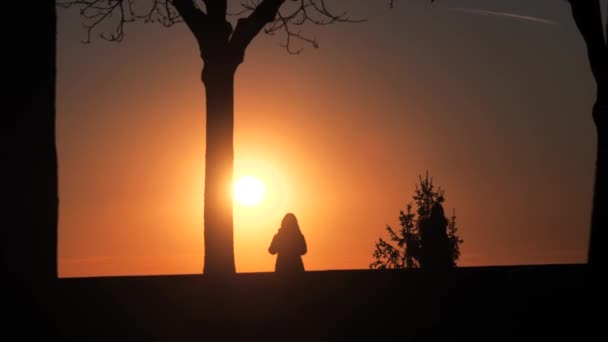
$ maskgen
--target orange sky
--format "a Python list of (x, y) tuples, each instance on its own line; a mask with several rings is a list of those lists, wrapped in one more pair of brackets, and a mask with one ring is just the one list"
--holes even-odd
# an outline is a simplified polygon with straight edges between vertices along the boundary
[[(590, 115), (594, 89), (582, 42), (569, 15), (567, 4), (544, 1), (531, 5), (526, 1), (463, 1), (462, 6), (541, 17), (554, 24), (533, 22), (455, 11), (447, 5), (403, 4), (392, 10), (370, 2), (339, 1), (338, 7), (352, 9), (353, 14), (369, 18), (366, 23), (312, 29), (322, 46), (318, 49), (307, 48), (299, 57), (286, 54), (278, 45), (279, 37), (260, 36), (253, 42), (237, 74), (235, 108), (235, 175), (253, 174), (268, 183), (268, 199), (258, 207), (235, 206), (235, 251), (237, 272), (272, 271), (275, 259), (266, 250), (285, 212), (296, 213), (310, 250), (303, 260), (308, 270), (368, 268), (375, 240), (385, 234), (385, 224), (396, 225), (398, 213), (410, 200), (418, 176), (428, 169), (438, 185), (446, 189), (446, 211), (456, 210), (461, 237), (465, 240), (459, 265), (486, 265), (584, 262), (586, 256), (596, 135)], [(202, 64), (194, 40), (183, 24), (169, 29), (154, 25), (131, 25), (122, 44), (97, 41), (89, 45), (79, 44), (85, 34), (74, 11), (59, 10), (57, 129), (60, 179), (59, 272), (62, 277), (99, 275), (201, 273), (203, 260), (204, 94), (199, 75)]]

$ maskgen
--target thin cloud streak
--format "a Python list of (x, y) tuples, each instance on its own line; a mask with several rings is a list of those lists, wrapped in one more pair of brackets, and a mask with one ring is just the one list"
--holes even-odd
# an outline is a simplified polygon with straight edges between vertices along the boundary
[(541, 18), (530, 16), (521, 15), (507, 12), (500, 12), (480, 9), (462, 8), (449, 8), (448, 10), (468, 13), (481, 15), (492, 16), (497, 16), (509, 18), (522, 21), (526, 21), (550, 25), (558, 25), (556, 22), (549, 20)]

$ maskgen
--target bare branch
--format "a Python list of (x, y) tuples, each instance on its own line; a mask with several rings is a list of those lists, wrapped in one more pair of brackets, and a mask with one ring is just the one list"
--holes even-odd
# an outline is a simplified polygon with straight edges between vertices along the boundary
[(183, 19), (189, 28), (193, 33), (199, 42), (203, 41), (205, 37), (200, 34), (206, 31), (205, 26), (207, 23), (207, 15), (201, 10), (197, 8), (192, 0), (173, 0), (172, 4), (176, 9)]
[(295, 49), (293, 46), (294, 41), (299, 41), (311, 45), (315, 48), (319, 47), (318, 41), (313, 37), (307, 36), (295, 27), (302, 27), (309, 23), (315, 25), (319, 25), (323, 26), (335, 23), (351, 23), (362, 22), (365, 20), (356, 20), (349, 18), (346, 12), (338, 14), (334, 13), (327, 8), (325, 0), (294, 0), (290, 6), (282, 11), (277, 11), (276, 17), (265, 29), (266, 34), (272, 35), (278, 32), (282, 32), (285, 36), (285, 40), (282, 46), (291, 54), (297, 54), (301, 52), (302, 48)]
[(91, 40), (91, 36), (94, 29), (98, 26), (106, 19), (112, 17), (113, 13), (116, 11), (120, 19), (118, 24), (110, 35), (102, 34), (99, 36), (107, 40), (114, 40), (118, 41), (122, 39), (123, 35), (124, 14), (125, 15), (122, 5), (122, 1), (96, 0), (80, 0), (76, 1), (58, 1), (56, 6), (67, 8), (71, 7), (73, 5), (81, 5), (80, 13), (81, 17), (90, 20), (90, 23), (85, 23), (84, 26), (87, 30), (87, 37), (82, 43), (89, 43)]
[(217, 18), (223, 20), (225, 20), (227, 9), (227, 0), (203, 0), (207, 9), (207, 13), (210, 17)]
[(279, 9), (286, 0), (263, 0), (260, 4), (254, 7), (250, 4), (242, 3), (242, 6), (247, 9), (253, 12), (246, 18), (239, 19), (237, 25), (231, 38), (230, 44), (233, 49), (240, 52), (245, 50), (250, 43), (266, 24), (273, 22)]
[[(87, 33), (86, 42), (90, 42), (92, 35), (101, 32), (100, 37), (112, 41), (120, 41), (124, 36), (126, 23), (140, 20), (146, 23), (158, 22), (167, 27), (183, 21), (195, 35), (203, 51), (203, 45), (228, 43), (231, 50), (242, 53), (262, 29), (267, 34), (272, 35), (280, 33), (285, 36), (281, 44), (290, 54), (298, 54), (302, 49), (301, 44), (319, 47), (316, 38), (303, 32), (306, 25), (326, 25), (337, 23), (363, 21), (350, 19), (346, 13), (334, 13), (326, 6), (327, 0), (242, 0), (233, 2), (237, 5), (236, 10), (228, 11), (229, 0), (201, 0), (204, 8), (198, 8), (196, 0), (57, 0), (57, 6), (65, 8), (78, 7)], [(239, 16), (235, 30), (226, 19), (227, 16)], [(215, 33), (220, 32), (222, 37), (211, 35), (206, 33)]]
[[(121, 41), (124, 36), (124, 28), (125, 24), (142, 19), (145, 23), (158, 22), (165, 26), (169, 26), (182, 21), (180, 15), (173, 6), (171, 0), (152, 0), (148, 1), (124, 0), (57, 0), (56, 5), (62, 8), (68, 8), (75, 7), (79, 8), (80, 14), (83, 19), (83, 25), (86, 29), (87, 35), (83, 43), (87, 43), (91, 42), (91, 38), (95, 31), (103, 31), (97, 36), (109, 41)], [(102, 25), (110, 26), (110, 31), (104, 32)]]

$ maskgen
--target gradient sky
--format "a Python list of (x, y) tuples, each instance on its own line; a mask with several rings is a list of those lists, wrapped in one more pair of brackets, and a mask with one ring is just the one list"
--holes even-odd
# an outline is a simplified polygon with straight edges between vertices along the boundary
[[(385, 236), (385, 224), (397, 225), (399, 211), (410, 201), (418, 176), (428, 170), (437, 184), (446, 190), (446, 212), (455, 208), (462, 239), (460, 266), (585, 262), (587, 252), (595, 153), (595, 130), (590, 116), (595, 90), (583, 42), (571, 18), (568, 2), (555, 0), (439, 1), (432, 5), (427, 1), (399, 0), (393, 10), (378, 0), (327, 0), (335, 9), (347, 9), (354, 18), (367, 18), (365, 23), (306, 28), (320, 43), (319, 50), (306, 46), (301, 56), (288, 55), (280, 46), (282, 36), (258, 36), (250, 47), (236, 77), (235, 116), (235, 175), (256, 175), (267, 183), (268, 199), (257, 207), (248, 208), (235, 204), (235, 251), (237, 272), (273, 271), (275, 258), (266, 251), (284, 213), (296, 213), (310, 250), (303, 258), (307, 270), (368, 268), (376, 239)], [(80, 43), (86, 36), (77, 11), (59, 9), (57, 121), (60, 200), (59, 245), (59, 272), (61, 277), (111, 275), (201, 273), (203, 258), (203, 195), (205, 134), (204, 91), (199, 77), (202, 65), (194, 38), (183, 23), (167, 29), (157, 24), (129, 24), (123, 43), (110, 43), (98, 39), (86, 46)]]

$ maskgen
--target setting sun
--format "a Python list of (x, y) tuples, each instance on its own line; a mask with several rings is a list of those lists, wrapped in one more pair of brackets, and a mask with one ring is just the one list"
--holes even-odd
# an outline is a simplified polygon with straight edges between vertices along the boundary
[(264, 197), (265, 193), (265, 189), (264, 185), (260, 179), (256, 177), (252, 176), (243, 176), (237, 180), (234, 186), (234, 194), (237, 201), (241, 204), (248, 206), (252, 206), (258, 204)]

